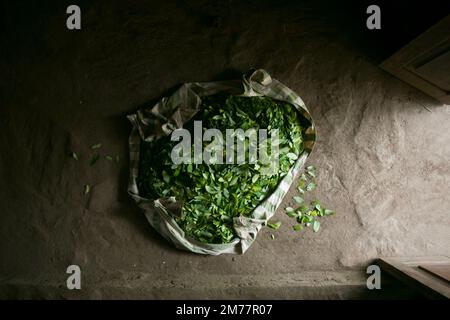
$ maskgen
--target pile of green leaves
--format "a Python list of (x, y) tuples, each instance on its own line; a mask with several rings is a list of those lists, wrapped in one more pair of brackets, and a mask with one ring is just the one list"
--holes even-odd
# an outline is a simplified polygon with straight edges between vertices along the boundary
[[(170, 156), (172, 149), (179, 142), (171, 142), (169, 135), (152, 142), (143, 142), (141, 146), (139, 174), (137, 181), (140, 193), (145, 197), (151, 199), (174, 197), (182, 203), (181, 215), (175, 218), (180, 227), (191, 237), (205, 243), (228, 243), (236, 236), (233, 227), (233, 218), (239, 216), (250, 216), (253, 209), (272, 193), (280, 181), (303, 151), (303, 141), (304, 129), (308, 124), (292, 105), (264, 97), (242, 97), (223, 95), (214, 95), (202, 99), (202, 110), (184, 127), (193, 132), (193, 120), (202, 120), (203, 128), (217, 128), (225, 135), (225, 129), (268, 129), (268, 138), (272, 129), (279, 129), (279, 163), (278, 170), (270, 176), (261, 174), (261, 170), (266, 164), (259, 162), (250, 165), (247, 157), (245, 164), (184, 164), (174, 165)], [(205, 147), (211, 142), (205, 142)], [(224, 149), (224, 159), (226, 154)]]

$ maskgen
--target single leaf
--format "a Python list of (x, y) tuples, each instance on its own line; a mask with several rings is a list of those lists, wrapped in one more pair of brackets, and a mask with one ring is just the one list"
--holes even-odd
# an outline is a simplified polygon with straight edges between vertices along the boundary
[(304, 202), (304, 199), (298, 196), (294, 196), (293, 198), (296, 203), (301, 204)]
[(302, 216), (299, 222), (302, 223), (308, 223), (312, 221), (312, 218), (307, 215), (302, 215)]
[(309, 207), (307, 205), (303, 205), (299, 207), (298, 210), (302, 213), (307, 213), (309, 211)]
[(315, 178), (316, 176), (315, 171), (316, 173), (316, 170), (314, 166), (309, 166), (305, 169), (307, 170), (307, 174), (312, 177)]
[(307, 185), (306, 190), (308, 191), (312, 191), (316, 188), (316, 184), (313, 182), (311, 182)]
[(90, 193), (91, 188), (89, 184), (86, 184), (84, 187), (84, 193), (86, 196), (89, 192)]
[(98, 144), (91, 145), (91, 147), (89, 148), (94, 149), (98, 149), (102, 147), (102, 144), (100, 143), (96, 143)]
[(91, 158), (90, 163), (91, 167), (93, 165), (99, 160), (100, 156), (101, 155), (96, 154)]
[(271, 239), (274, 240), (275, 238), (274, 234), (271, 234)]
[(119, 155), (116, 155), (115, 159), (116, 163), (119, 163), (120, 162), (120, 158)]
[(320, 212), (322, 209), (321, 205), (319, 204), (321, 203), (315, 205), (315, 209), (320, 213)]
[(298, 188), (304, 188), (306, 185), (307, 180), (305, 179), (299, 179), (298, 184)]
[(310, 203), (312, 207), (314, 207), (319, 204), (320, 206), (320, 202), (317, 200), (313, 200), (315, 201), (311, 201), (311, 203)]
[(325, 215), (325, 209), (322, 207), (320, 207), (319, 212), (319, 216), (321, 216), (321, 217)]
[(299, 215), (294, 211), (292, 212), (287, 212), (286, 214), (291, 218), (297, 217)]
[(109, 155), (105, 156), (105, 158), (109, 161), (113, 161), (113, 157)]
[(164, 170), (163, 169), (162, 174), (163, 180), (167, 183), (171, 182), (170, 181), (170, 177), (168, 173)]
[(78, 161), (79, 160), (78, 156), (75, 152), (71, 152), (73, 153), (71, 154), (73, 158), (74, 159)]
[(313, 230), (314, 232), (318, 232), (318, 231), (320, 227), (320, 221), (316, 220), (313, 222)]
[(295, 225), (294, 224), (293, 228), (295, 231), (299, 231), (303, 229), (303, 227), (299, 224)]
[(313, 216), (311, 217), (316, 217), (318, 215), (318, 211), (317, 210), (313, 210), (309, 212), (308, 215)]
[(290, 207), (286, 207), (285, 210), (287, 212), (294, 212), (295, 211), (294, 208)]
[(281, 224), (281, 223), (279, 220), (278, 222), (272, 223), (268, 222), (270, 223), (267, 223), (267, 226), (275, 230), (278, 230), (280, 228)]
[(231, 181), (229, 185), (232, 186), (236, 184), (238, 180), (238, 179), (237, 175), (236, 177), (234, 177)]

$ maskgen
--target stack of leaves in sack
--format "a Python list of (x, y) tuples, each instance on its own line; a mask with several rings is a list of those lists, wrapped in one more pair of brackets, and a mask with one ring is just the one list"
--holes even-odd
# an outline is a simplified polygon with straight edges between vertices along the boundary
[[(201, 242), (218, 244), (231, 242), (236, 236), (233, 226), (233, 218), (239, 216), (250, 216), (253, 209), (272, 193), (303, 150), (304, 127), (308, 124), (301, 124), (302, 118), (292, 105), (265, 97), (240, 97), (221, 94), (202, 98), (201, 111), (184, 126), (193, 133), (193, 122), (201, 119), (203, 128), (217, 128), (225, 135), (225, 129), (267, 129), (270, 137), (270, 130), (278, 129), (279, 163), (276, 172), (270, 175), (260, 173), (267, 164), (258, 160), (256, 163), (232, 164), (174, 164), (171, 158), (171, 153), (177, 142), (171, 140), (169, 135), (152, 142), (142, 142), (141, 147), (138, 182), (139, 191), (145, 198), (154, 199), (173, 197), (182, 204), (181, 215), (174, 218), (187, 235)], [(204, 149), (211, 142), (204, 142)], [(270, 139), (268, 139), (268, 150), (270, 150)]]

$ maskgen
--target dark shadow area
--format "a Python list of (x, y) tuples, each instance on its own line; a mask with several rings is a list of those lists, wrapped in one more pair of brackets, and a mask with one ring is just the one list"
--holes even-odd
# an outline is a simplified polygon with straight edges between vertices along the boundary
[[(355, 0), (341, 2), (335, 6), (334, 12), (336, 21), (347, 39), (353, 44), (358, 46), (364, 54), (376, 64), (380, 63), (394, 53), (407, 44), (440, 20), (450, 13), (450, 2), (445, 0), (413, 1), (402, 0), (396, 1), (378, 0), (374, 1), (364, 0), (359, 1)], [(369, 5), (379, 5), (381, 12), (381, 30), (370, 30), (365, 27), (367, 18), (366, 10)]]

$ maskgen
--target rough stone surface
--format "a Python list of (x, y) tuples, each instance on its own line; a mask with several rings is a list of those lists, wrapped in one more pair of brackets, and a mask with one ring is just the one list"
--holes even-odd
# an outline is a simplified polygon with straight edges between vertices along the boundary
[[(449, 236), (450, 218), (450, 107), (442, 105), (382, 71), (361, 49), (350, 30), (339, 29), (340, 15), (326, 16), (328, 4), (304, 4), (275, 6), (266, 1), (249, 3), (192, 1), (154, 4), (150, 1), (142, 1), (126, 6), (108, 1), (82, 2), (82, 31), (70, 31), (65, 28), (65, 4), (62, 0), (58, 5), (10, 4), (10, 14), (6, 17), (0, 64), (3, 91), (0, 114), (0, 297), (21, 298), (353, 298), (370, 295), (365, 288), (365, 267), (379, 256), (424, 255), (450, 255)], [(127, 140), (130, 128), (124, 116), (140, 107), (149, 105), (184, 82), (229, 79), (251, 67), (263, 68), (300, 94), (309, 108), (318, 128), (318, 142), (308, 163), (317, 166), (319, 186), (315, 195), (328, 207), (336, 210), (337, 215), (323, 220), (320, 232), (293, 232), (292, 223), (282, 210), (289, 202), (289, 195), (276, 216), (284, 223), (272, 241), (270, 229), (263, 229), (255, 243), (244, 256), (202, 256), (175, 250), (152, 229), (126, 193), (128, 174)], [(75, 292), (65, 289), (66, 269), (71, 263), (82, 267), (82, 290)], [(102, 142), (101, 155), (120, 155), (119, 165), (102, 158), (93, 166), (88, 165), (93, 152), (88, 146)], [(82, 195), (85, 183), (94, 186), (89, 197)], [(77, 162), (68, 155), (75, 150), (81, 158)]]

